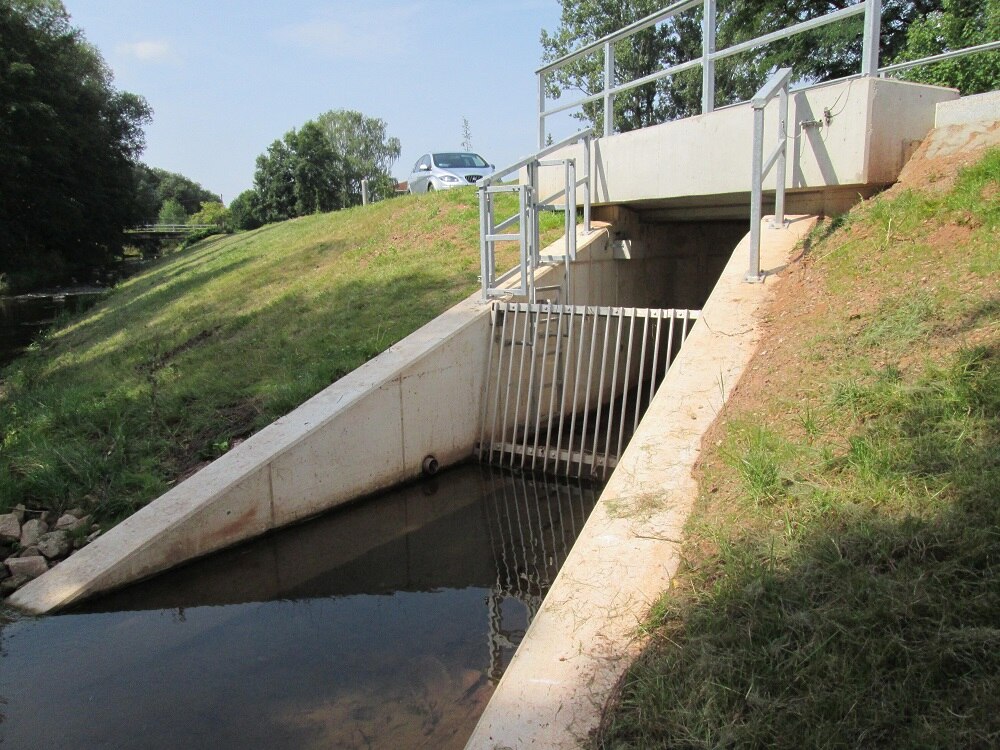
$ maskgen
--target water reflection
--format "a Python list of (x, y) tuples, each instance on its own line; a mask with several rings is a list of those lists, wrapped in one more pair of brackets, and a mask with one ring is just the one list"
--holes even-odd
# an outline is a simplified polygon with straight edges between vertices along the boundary
[(0, 367), (6, 365), (24, 351), (29, 344), (62, 315), (85, 310), (94, 304), (107, 294), (107, 290), (94, 288), (57, 293), (31, 294), (16, 296), (0, 296)]
[(392, 748), (411, 747), (462, 747), (597, 497), (593, 489), (467, 466), (440, 476), (435, 485), (411, 486), (122, 591), (69, 615), (9, 624), (0, 636), (4, 657), (0, 693), (8, 699), (0, 740), (12, 746), (107, 747), (244, 747), (261, 741), (276, 747)]

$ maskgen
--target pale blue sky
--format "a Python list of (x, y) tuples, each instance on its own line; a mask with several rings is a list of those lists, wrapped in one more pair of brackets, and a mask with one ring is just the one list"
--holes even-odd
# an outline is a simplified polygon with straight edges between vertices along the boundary
[(252, 184), (255, 157), (285, 132), (330, 109), (353, 109), (387, 121), (389, 134), (400, 138), (403, 152), (392, 173), (404, 180), (416, 159), (427, 150), (458, 149), (462, 140), (462, 117), (469, 120), (474, 148), (497, 166), (512, 163), (536, 148), (536, 70), (541, 60), (540, 29), (555, 30), (559, 19), (559, 0), (298, 0), (293, 3), (253, 0), (63, 0), (73, 22), (100, 51), (115, 74), (115, 87), (143, 95), (154, 109), (154, 120), (147, 130), (146, 163), (186, 175), (229, 201)]

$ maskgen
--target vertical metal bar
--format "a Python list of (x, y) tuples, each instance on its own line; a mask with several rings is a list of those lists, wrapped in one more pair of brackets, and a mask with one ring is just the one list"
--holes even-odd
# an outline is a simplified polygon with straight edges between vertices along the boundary
[(651, 403), (657, 388), (657, 374), (661, 332), (662, 328), (662, 315), (660, 310), (651, 310), (650, 312), (655, 315), (656, 319), (654, 338), (654, 345), (650, 385), (647, 403), (647, 408)]
[[(527, 355), (530, 323), (533, 315), (533, 305), (529, 304), (524, 306), (524, 323), (521, 341), (521, 354), (519, 364), (518, 379), (516, 392), (514, 416), (511, 428), (510, 445), (511, 449), (510, 464), (513, 468), (516, 457), (516, 452), (514, 448), (517, 442), (517, 433), (520, 411), (521, 397), (524, 375), (525, 359)], [(503, 440), (506, 442), (506, 433)]]
[[(609, 409), (607, 427), (605, 439), (605, 447), (602, 465), (602, 479), (606, 473), (611, 446), (612, 432), (614, 424), (614, 416), (615, 396), (617, 388), (618, 372), (621, 347), (622, 328), (624, 317), (624, 308), (617, 308), (617, 328), (611, 386), (609, 402)], [(625, 388), (627, 391), (627, 376)], [(625, 419), (622, 414), (620, 420)]]
[(616, 456), (616, 459), (620, 459), (622, 452), (624, 433), (624, 428), (627, 416), (627, 404), (630, 381), (631, 359), (634, 340), (635, 316), (635, 308), (631, 308), (626, 361), (624, 375), (623, 391), (621, 413), (619, 423), (619, 431)]
[(711, 56), (716, 50), (716, 0), (704, 0), (702, 28), (703, 42), (702, 70), (703, 74), (702, 113), (709, 113), (714, 110), (715, 96), (715, 63)]
[[(542, 403), (548, 354), (548, 347), (550, 336), (550, 327), (552, 315), (552, 304), (548, 302), (543, 341), (543, 349), (541, 359), (541, 367), (539, 379), (538, 400), (533, 444), (532, 448), (530, 469), (534, 471), (541, 428)], [(555, 383), (555, 371), (553, 370), (550, 385), (550, 391), (554, 391)]]
[[(557, 331), (556, 346), (553, 363), (552, 384), (550, 392), (550, 401), (548, 413), (548, 422), (546, 428), (546, 433), (542, 471), (544, 472), (547, 468), (551, 445), (551, 434), (554, 418), (556, 389), (560, 383), (561, 357), (562, 329), (562, 323), (564, 312), (564, 307), (560, 306), (557, 317)], [(560, 392), (560, 412), (561, 410), (562, 396)], [(564, 389), (564, 378), (562, 378), (562, 386)]]
[(585, 457), (585, 450), (591, 395), (591, 390), (598, 325), (600, 316), (600, 308), (596, 307), (594, 313), (591, 334), (590, 348), (588, 358), (587, 380), (584, 392), (584, 413), (581, 431), (580, 452), (580, 458), (577, 477), (582, 476)]
[(575, 317), (575, 309), (569, 306), (568, 335), (565, 357), (564, 358), (567, 364), (563, 372), (563, 377), (562, 388), (560, 396), (560, 410), (558, 424), (555, 459), (553, 466), (553, 472), (558, 473), (558, 467), (560, 459), (566, 404), (566, 396), (569, 389), (569, 362), (572, 355), (574, 325)]
[(510, 351), (508, 363), (507, 382), (505, 391), (503, 417), (501, 422), (500, 443), (500, 462), (502, 463), (504, 444), (506, 438), (507, 424), (512, 383), (514, 352), (514, 345), (516, 338), (518, 310), (518, 305), (508, 305), (508, 312), (513, 308), (513, 317), (511, 325), (511, 336)]
[(567, 457), (566, 474), (569, 475), (571, 465), (573, 460), (572, 451), (576, 420), (576, 410), (579, 399), (579, 388), (584, 348), (584, 338), (586, 330), (586, 321), (588, 308), (585, 306), (581, 306), (582, 311), (579, 342), (578, 342), (574, 382), (573, 398), (571, 406), (571, 416), (567, 448)]
[(690, 318), (690, 310), (685, 308), (684, 313), (682, 328), (682, 344), (686, 339), (688, 332), (688, 325)]
[(594, 437), (592, 451), (592, 475), (596, 475), (598, 463), (598, 445), (601, 434), (601, 421), (606, 370), (606, 364), (608, 353), (608, 344), (610, 336), (610, 326), (614, 308), (608, 307), (605, 319), (605, 325), (602, 348), (600, 374), (597, 392), (597, 408), (595, 416)]
[(668, 337), (666, 359), (666, 370), (668, 371), (674, 359), (673, 349), (674, 331), (676, 319), (676, 310), (672, 309), (667, 312), (669, 312), (670, 322), (668, 332)]
[[(481, 428), (479, 446), (479, 455), (482, 461), (485, 439), (486, 424), (488, 417), (488, 408), (491, 382), (493, 378), (492, 370), (493, 354), (495, 344), (496, 324), (496, 305), (491, 307), (491, 323), (488, 358), (485, 380), (485, 386), (483, 396), (483, 402)], [(499, 388), (499, 382), (496, 387)]]
[(786, 175), (787, 125), (789, 102), (788, 83), (787, 79), (779, 94), (778, 123), (779, 154), (777, 162), (776, 179), (775, 213), (771, 228), (783, 228), (784, 222), (785, 189)]
[(538, 99), (537, 103), (538, 121), (538, 150), (541, 151), (545, 146), (545, 88), (544, 73), (538, 73), (537, 77)]
[(490, 256), (489, 247), (490, 242), (485, 238), (493, 232), (489, 218), (488, 195), (485, 187), (480, 187), (478, 191), (479, 195), (480, 217), (480, 239), (481, 261), (481, 284), (484, 301), (488, 298), (488, 289), (492, 287), (492, 270), (488, 261)]
[[(503, 356), (506, 333), (508, 314), (508, 305), (505, 303), (500, 303), (495, 308), (495, 313), (501, 309), (503, 310), (503, 321), (501, 329), (501, 336), (499, 341), (497, 378), (497, 383), (491, 431), (490, 461), (492, 461), (494, 446), (496, 442), (497, 428), (497, 422), (499, 417), (500, 407), (501, 375), (503, 367)], [(508, 390), (509, 388), (509, 377), (508, 379)]]
[(643, 322), (642, 339), (642, 346), (640, 351), (639, 374), (639, 378), (637, 386), (637, 394), (635, 404), (635, 412), (633, 422), (633, 435), (637, 428), (642, 410), (641, 406), (642, 402), (643, 382), (646, 355), (646, 351), (648, 340), (649, 318), (648, 313), (644, 318)]
[(584, 203), (583, 208), (584, 226), (584, 230), (587, 235), (591, 232), (591, 138), (588, 134), (583, 140), (584, 165), (585, 171), (585, 178), (583, 187), (584, 191)]
[[(525, 416), (525, 422), (520, 467), (524, 467), (527, 455), (528, 438), (530, 433), (529, 428), (531, 421), (531, 410), (534, 400), (534, 389), (538, 332), (538, 320), (541, 312), (540, 307), (536, 305), (531, 315), (532, 346), (531, 347), (529, 380)], [(539, 411), (536, 405), (536, 412)]]
[(614, 131), (614, 116), (613, 103), (614, 97), (611, 91), (615, 84), (614, 67), (615, 69), (615, 56), (613, 43), (609, 41), (604, 44), (605, 58), (604, 83), (604, 126), (603, 133), (605, 137), (612, 135)]
[(759, 282), (763, 280), (760, 270), (760, 242), (762, 203), (763, 132), (764, 120), (764, 112), (763, 108), (754, 107), (754, 130), (753, 139), (751, 189), (750, 252), (749, 267), (745, 278), (746, 282)]
[[(576, 163), (575, 159), (567, 159), (567, 166), (566, 222), (567, 228), (567, 250), (570, 256), (571, 260), (575, 261), (577, 252), (576, 231), (577, 194), (576, 185)], [(572, 195), (572, 202), (570, 202), (570, 195)]]
[(877, 74), (879, 67), (881, 23), (881, 0), (865, 0), (864, 27), (861, 74), (865, 76), (872, 76)]

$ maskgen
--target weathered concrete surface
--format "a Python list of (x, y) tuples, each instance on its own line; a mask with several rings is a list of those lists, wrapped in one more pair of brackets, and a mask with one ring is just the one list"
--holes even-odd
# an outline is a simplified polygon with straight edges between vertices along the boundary
[[(934, 124), (935, 104), (959, 97), (954, 90), (899, 81), (873, 78), (858, 78), (811, 87), (791, 94), (789, 112), (788, 211), (836, 214), (855, 204), (859, 193), (868, 194), (895, 181), (907, 158)], [(595, 176), (594, 200), (598, 203), (625, 204), (663, 219), (691, 220), (708, 211), (715, 218), (748, 216), (753, 136), (753, 114), (749, 103), (597, 140), (592, 150), (592, 172)], [(777, 145), (777, 99), (765, 108), (765, 158)], [(540, 170), (541, 195), (548, 195), (560, 190), (561, 171), (555, 167)], [(582, 159), (582, 146), (573, 146), (551, 155), (555, 159), (571, 156)], [(776, 169), (765, 179), (765, 191), (775, 189)]]
[(976, 95), (967, 96), (957, 99), (938, 103), (936, 107), (935, 127), (940, 128), (953, 125), (960, 125), (979, 122), (992, 122), (1000, 120), (1000, 90)]
[(787, 264), (798, 241), (814, 226), (814, 219), (799, 216), (784, 229), (771, 230), (765, 218), (762, 234), (762, 268), (769, 272), (763, 284), (745, 284), (749, 239), (740, 243), (636, 433), (505, 674), (466, 747), (475, 750), (542, 748), (549, 750), (577, 748), (599, 721), (600, 711), (621, 674), (638, 652), (637, 627), (676, 571), (682, 527), (698, 491), (691, 471), (699, 454), (702, 436), (717, 416), (760, 341), (757, 326), (759, 311), (773, 293), (773, 272)]

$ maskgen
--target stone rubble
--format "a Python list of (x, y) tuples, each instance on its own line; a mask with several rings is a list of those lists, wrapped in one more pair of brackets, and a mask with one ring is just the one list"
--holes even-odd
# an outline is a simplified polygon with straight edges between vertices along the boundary
[(57, 517), (55, 513), (48, 513), (28, 510), (22, 505), (17, 505), (11, 513), (0, 514), (0, 581), (0, 597), (8, 596), (25, 584), (43, 574), (53, 565), (94, 540), (101, 534), (100, 526), (92, 523), (92, 518), (83, 508), (72, 508)]

